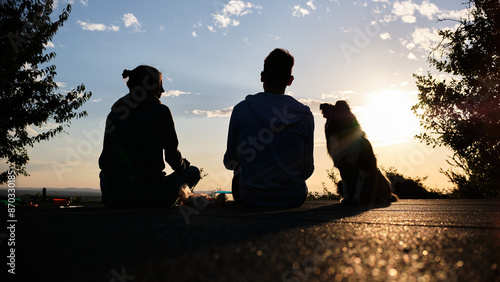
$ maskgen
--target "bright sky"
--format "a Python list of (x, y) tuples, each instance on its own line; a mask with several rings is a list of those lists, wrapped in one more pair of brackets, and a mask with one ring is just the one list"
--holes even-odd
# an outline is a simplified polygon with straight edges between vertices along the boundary
[[(57, 81), (61, 92), (75, 88), (82, 83), (94, 94), (84, 107), (90, 115), (86, 118), (73, 121), (67, 133), (35, 145), (29, 152), (28, 177), (17, 177), (17, 187), (82, 187), (99, 188), (97, 161), (102, 149), (103, 125), (112, 104), (128, 91), (121, 77), (123, 69), (132, 69), (141, 64), (151, 65), (163, 72), (165, 93), (161, 99), (172, 111), (183, 156), (209, 174), (201, 181), (198, 190), (230, 189), (231, 173), (224, 168), (222, 161), (226, 143), (228, 125), (232, 107), (247, 95), (263, 91), (260, 79), (264, 58), (276, 47), (288, 49), (295, 58), (294, 82), (287, 93), (310, 107), (315, 116), (315, 172), (307, 182), (311, 191), (321, 191), (323, 181), (330, 190), (334, 188), (325, 171), (332, 167), (332, 160), (325, 154), (324, 121), (319, 111), (319, 104), (344, 99), (349, 102), (372, 143), (380, 166), (397, 168), (399, 172), (414, 177), (430, 176), (425, 184), (430, 187), (444, 188), (450, 186), (446, 178), (438, 172), (439, 168), (448, 168), (446, 161), (449, 151), (420, 144), (413, 136), (419, 132), (418, 122), (409, 108), (417, 101), (414, 73), (425, 73), (429, 69), (427, 55), (440, 39), (435, 31), (456, 25), (454, 21), (437, 22), (436, 18), (456, 19), (464, 14), (466, 6), (459, 1), (381, 0), (354, 1), (330, 0), (222, 1), (192, 0), (188, 1), (116, 0), (60, 0), (55, 3), (54, 15), (59, 15), (68, 2), (73, 6), (69, 19), (47, 46), (47, 50), (56, 52), (57, 56), (51, 63), (57, 66)], [(39, 132), (44, 129), (30, 127)], [(7, 169), (3, 163), (0, 169)], [(45, 128), (55, 125), (48, 123)]]

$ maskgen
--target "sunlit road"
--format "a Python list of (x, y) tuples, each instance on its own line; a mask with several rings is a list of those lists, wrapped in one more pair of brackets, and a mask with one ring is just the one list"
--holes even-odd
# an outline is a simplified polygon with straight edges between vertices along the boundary
[[(386, 207), (359, 207), (345, 206), (333, 201), (308, 201), (301, 208), (284, 210), (240, 208), (230, 205), (222, 207), (204, 207), (203, 203), (194, 208), (176, 207), (168, 209), (110, 210), (96, 204), (85, 207), (68, 209), (50, 208), (18, 208), (16, 231), (16, 277), (50, 278), (54, 281), (335, 281), (340, 280), (363, 281), (500, 281), (500, 201), (488, 200), (401, 200)], [(6, 258), (5, 239), (2, 243), (2, 257)]]

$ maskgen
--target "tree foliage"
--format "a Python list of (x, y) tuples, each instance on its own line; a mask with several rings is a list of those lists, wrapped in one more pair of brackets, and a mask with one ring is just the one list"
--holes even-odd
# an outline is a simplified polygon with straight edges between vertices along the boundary
[(500, 194), (500, 39), (500, 2), (489, 0), (475, 0), (468, 3), (468, 17), (458, 20), (457, 30), (439, 30), (442, 40), (429, 56), (429, 61), (439, 72), (448, 74), (446, 80), (441, 80), (429, 73), (425, 75), (416, 75), (419, 101), (412, 108), (426, 132), (416, 137), (429, 145), (444, 146), (452, 150), (453, 154), (448, 162), (456, 169), (441, 170), (457, 187), (457, 193), (464, 197), (485, 198), (497, 198)]
[[(57, 55), (53, 52), (47, 52), (46, 47), (57, 31), (69, 17), (71, 6), (67, 5), (56, 21), (52, 21), (50, 17), (53, 11), (53, 0), (47, 0), (7, 0), (0, 4), (0, 81), (0, 159), (5, 160), (11, 170), (15, 170), (16, 174), (28, 175), (26, 165), (29, 159), (27, 147), (43, 140), (47, 140), (62, 132), (65, 126), (69, 126), (72, 118), (81, 118), (87, 115), (86, 111), (77, 112), (78, 108), (82, 106), (91, 96), (91, 92), (86, 92), (83, 84), (65, 94), (55, 93), (58, 87), (55, 81), (56, 67), (48, 63)], [(0, 173), (0, 184), (6, 182), (8, 171)]]

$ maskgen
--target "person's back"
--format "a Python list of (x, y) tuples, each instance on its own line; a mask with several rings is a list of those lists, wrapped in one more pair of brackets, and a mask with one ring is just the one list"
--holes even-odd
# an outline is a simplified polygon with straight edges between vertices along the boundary
[[(148, 96), (139, 100), (133, 98), (129, 93), (114, 104), (111, 112), (108, 116), (108, 122), (109, 126), (106, 133), (103, 152), (99, 161), (102, 170), (107, 173), (109, 178), (119, 177), (121, 179), (131, 181), (140, 181), (146, 178), (166, 175), (163, 171), (165, 167), (163, 156), (163, 148), (177, 148), (177, 139), (169, 107), (160, 103), (158, 99)], [(164, 155), (169, 158), (168, 162), (175, 166), (181, 165), (182, 158), (176, 149)]]
[[(283, 94), (286, 87), (292, 83), (291, 68), (293, 64), (293, 58), (286, 50), (276, 49), (266, 59), (262, 80), (265, 91), (254, 95), (249, 95), (241, 102), (234, 107), (229, 127), (227, 150), (223, 160), (227, 169), (235, 170), (232, 190), (236, 201), (250, 206), (275, 206), (279, 207), (298, 206), (305, 201), (307, 194), (307, 187), (305, 181), (313, 173), (313, 138), (314, 124), (312, 114), (308, 107), (300, 103), (292, 97)], [(285, 69), (285, 73), (280, 76), (280, 69)], [(291, 57), (292, 62), (287, 64)]]
[[(192, 188), (200, 179), (199, 170), (195, 167), (191, 167), (188, 161), (184, 159), (178, 149), (178, 141), (170, 109), (159, 100), (163, 91), (161, 76), (157, 69), (147, 66), (140, 66), (132, 71), (124, 70), (123, 77), (129, 77), (128, 85), (130, 93), (117, 100), (107, 118), (103, 149), (99, 161), (102, 197), (103, 203), (108, 206), (122, 207), (141, 206), (169, 206), (175, 203), (179, 195), (179, 186), (185, 183)], [(170, 175), (166, 176), (165, 170), (165, 160), (175, 172)]]

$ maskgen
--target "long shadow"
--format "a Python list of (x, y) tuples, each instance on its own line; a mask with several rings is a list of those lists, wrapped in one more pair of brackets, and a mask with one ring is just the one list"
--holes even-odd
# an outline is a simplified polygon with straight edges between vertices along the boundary
[(18, 272), (31, 278), (41, 275), (47, 278), (70, 277), (80, 281), (92, 278), (99, 273), (110, 273), (113, 269), (119, 273), (123, 267), (136, 265), (155, 258), (174, 258), (186, 253), (209, 247), (219, 247), (257, 239), (263, 236), (298, 228), (305, 228), (319, 225), (358, 215), (371, 209), (381, 207), (353, 206), (344, 205), (337, 202), (325, 205), (313, 201), (300, 208), (290, 209), (255, 208), (231, 206), (215, 207), (208, 207), (204, 209), (188, 209), (184, 207), (177, 207), (166, 209), (138, 209), (132, 210), (100, 208), (86, 208), (67, 210), (53, 209), (29, 210), (20, 210), (18, 214), (17, 239)]

